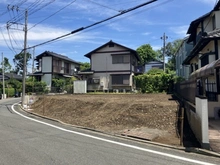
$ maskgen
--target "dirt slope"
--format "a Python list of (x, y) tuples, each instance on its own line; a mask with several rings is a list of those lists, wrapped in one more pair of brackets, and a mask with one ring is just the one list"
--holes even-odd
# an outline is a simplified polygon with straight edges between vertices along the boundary
[(87, 127), (110, 133), (120, 134), (129, 130), (138, 130), (149, 133), (149, 131), (158, 132), (156, 137), (152, 139), (154, 141), (169, 144), (175, 145), (179, 145), (179, 140), (176, 133), (176, 127), (177, 117), (176, 117), (178, 106), (176, 102), (172, 98), (170, 95), (162, 94), (101, 94), (93, 95), (89, 94), (87, 95), (66, 95), (46, 96), (42, 96), (30, 107), (34, 110), (32, 112), (60, 120), (66, 123)]

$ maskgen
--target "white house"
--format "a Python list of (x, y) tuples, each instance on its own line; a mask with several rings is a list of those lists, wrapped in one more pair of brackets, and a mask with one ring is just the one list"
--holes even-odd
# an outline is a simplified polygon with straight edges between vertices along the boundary
[(71, 59), (66, 56), (61, 55), (53, 52), (47, 51), (44, 52), (39, 55), (34, 59), (37, 61), (37, 71), (34, 73), (28, 75), (34, 76), (38, 81), (42, 81), (46, 82), (48, 87), (51, 88), (52, 84), (52, 79), (55, 78), (68, 78), (73, 76), (76, 75), (77, 71), (79, 70), (80, 64), (80, 63), (75, 61)]
[(139, 74), (143, 72), (143, 67), (138, 65), (138, 61), (141, 61), (136, 51), (125, 46), (119, 44), (112, 41), (110, 41), (92, 51), (86, 54), (85, 57), (88, 57), (90, 59), (91, 69), (88, 71), (84, 71), (78, 72), (82, 79), (87, 80), (88, 87), (88, 91), (103, 90), (117, 90), (130, 91), (135, 89), (134, 75)]

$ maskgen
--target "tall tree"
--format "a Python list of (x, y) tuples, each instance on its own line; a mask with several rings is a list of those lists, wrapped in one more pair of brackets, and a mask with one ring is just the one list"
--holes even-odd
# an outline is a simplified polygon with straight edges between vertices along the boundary
[(90, 63), (86, 62), (82, 62), (84, 63), (81, 63), (80, 67), (80, 71), (81, 71), (85, 70), (90, 69), (91, 65), (90, 67)]
[(136, 50), (141, 59), (141, 60), (140, 64), (143, 65), (148, 62), (152, 60), (158, 59), (158, 53), (152, 49), (151, 45), (149, 44), (146, 44), (142, 45)]
[[(176, 65), (175, 54), (182, 42), (182, 39), (178, 39), (172, 42), (167, 43), (166, 47), (165, 48), (165, 54), (168, 58), (167, 69), (172, 70), (176, 71), (174, 70), (176, 70)], [(162, 47), (159, 51), (162, 55), (163, 49), (163, 48)]]
[[(4, 71), (5, 73), (9, 73), (10, 72), (12, 67), (9, 62), (9, 59), (5, 57), (4, 58), (4, 62), (5, 63), (1, 62), (1, 65), (4, 64)], [(0, 68), (0, 72), (2, 72), (2, 68)]]
[[(17, 75), (20, 71), (23, 71), (24, 63), (24, 53), (20, 53), (20, 54), (15, 55), (13, 60), (15, 67), (15, 71)], [(26, 65), (31, 58), (31, 54), (29, 53), (27, 53), (26, 56)]]

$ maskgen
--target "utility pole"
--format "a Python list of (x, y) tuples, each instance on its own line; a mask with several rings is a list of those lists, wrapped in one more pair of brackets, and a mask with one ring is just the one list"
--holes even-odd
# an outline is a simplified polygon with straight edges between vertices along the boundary
[(2, 99), (5, 99), (5, 80), (4, 82), (5, 78), (4, 80), (5, 76), (4, 71), (4, 56), (2, 52), (2, 73), (3, 81), (2, 79), (3, 87), (3, 94)]
[(24, 33), (24, 55), (23, 68), (22, 83), (22, 107), (24, 107), (25, 97), (25, 89), (26, 75), (27, 65), (26, 67), (26, 62), (27, 46), (27, 26), (28, 12), (26, 8), (25, 13), (25, 18)]
[(33, 54), (32, 59), (33, 57), (32, 64), (32, 75), (34, 72), (34, 66), (35, 54), (35, 47), (33, 47)]
[(166, 45), (166, 41), (168, 38), (165, 34), (165, 32), (161, 38), (163, 41), (163, 70), (165, 73), (165, 55)]

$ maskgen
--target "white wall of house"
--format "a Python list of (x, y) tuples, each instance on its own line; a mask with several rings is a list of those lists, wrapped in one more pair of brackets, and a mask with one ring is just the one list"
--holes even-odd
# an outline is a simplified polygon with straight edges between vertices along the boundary
[[(130, 70), (130, 63), (118, 64), (113, 64), (112, 61), (112, 54), (115, 54), (113, 53), (96, 53), (92, 55), (92, 61), (91, 59), (92, 67), (91, 69), (97, 71), (106, 71), (123, 70)], [(119, 53), (122, 54), (126, 54), (130, 52), (122, 52), (124, 53)], [(117, 54), (119, 54), (118, 52)]]
[(46, 82), (47, 86), (51, 87), (52, 75), (50, 74), (44, 74), (42, 77), (42, 81)]
[(214, 41), (210, 41), (212, 42), (208, 42), (210, 43), (208, 44), (204, 47), (202, 52), (205, 53), (212, 51), (214, 51), (215, 50)]
[(209, 55), (209, 63), (213, 62), (214, 60), (215, 62), (215, 54), (211, 54), (213, 55)]
[[(89, 84), (88, 82), (88, 90), (94, 90), (94, 89), (98, 90), (102, 90), (117, 89), (131, 89), (133, 82), (132, 78), (133, 78), (131, 74), (129, 72), (117, 72), (119, 73), (111, 72), (108, 72), (104, 73), (94, 73), (93, 75), (89, 76), (87, 76), (87, 80), (89, 78), (99, 79), (99, 83)], [(112, 75), (124, 75), (122, 74), (126, 74), (128, 75), (130, 74), (129, 78), (129, 84), (123, 85), (112, 85)]]
[(43, 74), (45, 72), (51, 72), (52, 70), (51, 71), (52, 67), (52, 57), (43, 57), (42, 60), (42, 70)]
[(220, 11), (218, 11), (213, 14), (215, 14), (215, 18), (217, 19), (215, 19), (216, 23), (216, 27), (219, 28), (220, 28)]
[(214, 30), (213, 29), (212, 18), (211, 17), (207, 17), (209, 18), (205, 19), (203, 24), (204, 26), (204, 31), (207, 32)]
[(71, 63), (71, 70), (76, 70), (74, 69), (79, 67), (79, 65), (77, 64)]
[[(210, 102), (209, 100), (208, 105), (208, 111), (209, 109), (208, 113), (208, 117), (211, 118), (218, 118), (218, 115), (217, 117), (216, 110), (217, 112), (220, 108), (220, 106), (219, 102)], [(220, 95), (218, 95), (218, 100), (220, 100)]]

